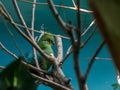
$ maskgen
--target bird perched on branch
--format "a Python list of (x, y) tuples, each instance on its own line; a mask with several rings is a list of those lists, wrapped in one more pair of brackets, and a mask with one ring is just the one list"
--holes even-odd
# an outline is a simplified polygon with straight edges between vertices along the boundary
[[(54, 44), (55, 43), (54, 36), (49, 34), (43, 34), (39, 40), (38, 39), (38, 44), (39, 46), (47, 55), (54, 56), (54, 53), (52, 47)], [(37, 52), (37, 56), (38, 62), (40, 66), (40, 68), (44, 70), (48, 70), (50, 68), (51, 64), (51, 63), (42, 56), (38, 53), (40, 52)], [(30, 64), (36, 66), (33, 54), (32, 52), (26, 55), (26, 61)]]

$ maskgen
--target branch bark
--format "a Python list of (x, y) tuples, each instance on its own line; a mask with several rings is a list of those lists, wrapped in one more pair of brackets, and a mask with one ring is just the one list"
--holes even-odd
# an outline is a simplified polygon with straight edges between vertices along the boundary
[(57, 54), (58, 54), (57, 58), (59, 63), (63, 62), (62, 61), (63, 55), (63, 51), (62, 40), (60, 36), (58, 36), (60, 35), (56, 36), (57, 46)]
[(68, 33), (67, 32), (68, 28), (67, 29), (67, 25), (63, 20), (56, 9), (52, 0), (48, 0), (48, 3), (52, 11), (54, 16), (62, 28), (63, 28), (64, 32)]
[(19, 58), (15, 55), (15, 54), (10, 51), (0, 42), (0, 45), (2, 48), (4, 50), (12, 56), (17, 59)]

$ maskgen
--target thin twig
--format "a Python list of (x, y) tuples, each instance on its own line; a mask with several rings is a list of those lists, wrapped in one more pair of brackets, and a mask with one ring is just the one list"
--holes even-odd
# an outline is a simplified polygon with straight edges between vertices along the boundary
[(0, 42), (0, 45), (2, 48), (4, 50), (9, 54), (15, 58), (18, 59), (18, 57), (13, 53), (9, 50)]
[(63, 58), (62, 62), (60, 63), (64, 63), (65, 61), (72, 52), (72, 45), (70, 45), (69, 48), (68, 48), (66, 53), (64, 57)]
[(49, 76), (50, 72), (40, 69), (30, 64), (23, 61), (22, 62), (22, 63), (31, 69), (36, 70), (34, 71), (45, 73), (43, 74), (48, 74)]
[(0, 69), (4, 70), (6, 68), (4, 66), (0, 66)]
[[(32, 5), (32, 18), (31, 25), (31, 29), (34, 30), (34, 26), (35, 18), (35, 13), (36, 3), (35, 5), (36, 1), (37, 0), (32, 1), (34, 2)], [(34, 31), (32, 31), (32, 35), (34, 38)]]
[[(31, 28), (27, 27), (28, 30), (33, 31), (37, 33), (41, 33), (40, 34), (44, 31), (40, 30), (34, 30), (36, 29), (32, 30)], [(23, 25), (19, 24), (14, 22), (14, 24), (20, 27), (25, 28)], [(56, 36), (58, 35), (52, 33), (52, 34), (47, 32), (43, 32), (49, 35)], [(60, 35), (60, 37), (66, 39), (71, 39), (69, 37)]]
[(0, 4), (0, 8), (1, 6), (0, 13), (5, 19), (6, 19), (10, 21), (11, 21), (11, 17), (2, 3), (1, 1)]
[[(77, 10), (75, 9), (77, 8), (68, 6), (58, 5), (54, 4), (55, 7), (67, 9), (73, 10)], [(79, 8), (80, 11), (86, 13), (93, 13), (93, 11), (81, 8)], [(47, 3), (37, 2), (34, 4), (43, 5), (48, 5), (46, 6), (50, 5)], [(26, 0), (17, 0), (20, 1), (28, 3), (33, 4), (34, 2)]]
[(53, 13), (53, 14), (60, 25), (63, 29), (65, 33), (66, 32), (67, 34), (68, 27), (67, 29), (67, 25), (63, 20), (56, 9), (52, 0), (48, 0), (48, 3)]
[[(37, 37), (35, 40), (34, 35), (34, 30), (33, 32), (34, 28), (35, 17), (35, 13), (36, 3), (35, 5), (36, 1), (37, 0), (32, 1), (34, 2), (32, 5), (32, 18), (31, 23), (32, 35), (34, 41), (36, 41)], [(41, 69), (40, 68), (40, 67), (37, 57), (36, 50), (33, 46), (33, 55), (37, 68)]]
[[(81, 35), (82, 38), (88, 31), (89, 31), (92, 26), (90, 25), (93, 25), (94, 21), (92, 22), (91, 23), (88, 27)], [(28, 27), (27, 28), (27, 29), (34, 32), (42, 34), (40, 33), (43, 33), (41, 31), (43, 30), (35, 30), (34, 28), (34, 30)], [(70, 38), (66, 36), (59, 35), (59, 37), (70, 40)], [(14, 24), (15, 24), (20, 27), (25, 28), (23, 25), (19, 24), (14, 22)], [(54, 34), (53, 34), (45, 32), (46, 33), (49, 35), (56, 36), (58, 35)]]
[(96, 25), (93, 30), (84, 42), (82, 43), (81, 48), (83, 48), (88, 42), (92, 37), (95, 32), (96, 32), (97, 28)]
[(5, 11), (2, 3), (0, 1), (0, 16), (2, 16), (7, 19), (9, 18)]
[(102, 42), (98, 47), (95, 53), (92, 57), (86, 70), (86, 71), (84, 76), (85, 82), (87, 78), (93, 64), (95, 60), (95, 58), (98, 54), (103, 46), (104, 46), (105, 42), (106, 41), (102, 41)]
[[(33, 54), (35, 62), (36, 65), (38, 69), (41, 69), (39, 64), (37, 56), (37, 52), (35, 48), (33, 46)], [(35, 38), (35, 42), (37, 39), (38, 38)]]
[(77, 8), (77, 7), (74, 0), (72, 0), (72, 1), (74, 8), (78, 9)]
[(25, 58), (24, 54), (17, 43), (15, 39), (14, 35), (10, 29), (9, 28), (5, 20), (3, 18), (3, 21), (7, 30), (12, 38), (15, 45), (18, 50), (23, 57)]
[(88, 29), (84, 30), (84, 32), (80, 35), (83, 36), (89, 31), (87, 30), (91, 30), (90, 29), (93, 25), (93, 23), (94, 25), (96, 20), (93, 20), (87, 28)]
[[(91, 38), (97, 29), (96, 30), (96, 25), (95, 27), (86, 40), (82, 43), (81, 42), (80, 48), (83, 48)], [(72, 47), (71, 45), (70, 45), (63, 59), (61, 63), (63, 63), (72, 52), (73, 52)], [(81, 37), (82, 37), (82, 36), (81, 35)]]
[[(34, 30), (28, 27), (26, 27), (17, 23), (14, 22), (14, 24), (15, 24), (20, 27), (26, 28), (31, 31), (33, 31), (37, 33), (41, 33), (41, 30), (35, 30), (34, 28)], [(65, 39), (71, 39), (68, 37), (60, 35), (60, 37), (61, 37)], [(54, 36), (58, 36), (56, 34), (52, 34)], [(87, 30), (86, 28), (85, 32)], [(6, 17), (7, 19), (7, 16)], [(47, 32), (46, 31), (46, 33), (47, 33)], [(83, 33), (84, 33), (84, 32), (83, 31)], [(49, 34), (49, 33), (48, 32), (48, 34)]]
[(24, 28), (27, 35), (32, 39), (33, 39), (32, 35), (31, 34), (27, 28), (27, 26), (24, 20), (20, 11), (16, 0), (12, 0), (13, 2), (13, 4), (17, 13), (18, 16), (22, 24), (25, 28)]
[(44, 82), (48, 84), (50, 86), (57, 89), (58, 90), (72, 90), (60, 84), (54, 82), (50, 80), (48, 80), (44, 78), (38, 76), (34, 74), (32, 74), (32, 76), (41, 81), (44, 83)]
[[(97, 29), (95, 28), (97, 27), (95, 27), (86, 40), (82, 43), (81, 44), (79, 48), (83, 48), (88, 42), (91, 38)], [(73, 53), (72, 46), (71, 44), (69, 47), (70, 48), (68, 48), (66, 53), (64, 57), (63, 58), (62, 62), (60, 63), (64, 63), (64, 62), (68, 57), (70, 55)]]
[(114, 60), (111, 58), (105, 58), (99, 57), (95, 57), (96, 60)]

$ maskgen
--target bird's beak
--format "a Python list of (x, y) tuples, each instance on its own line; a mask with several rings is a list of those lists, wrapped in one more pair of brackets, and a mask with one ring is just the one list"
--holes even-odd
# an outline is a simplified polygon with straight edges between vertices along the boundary
[(49, 56), (54, 57), (54, 54), (52, 53), (49, 54), (51, 55)]

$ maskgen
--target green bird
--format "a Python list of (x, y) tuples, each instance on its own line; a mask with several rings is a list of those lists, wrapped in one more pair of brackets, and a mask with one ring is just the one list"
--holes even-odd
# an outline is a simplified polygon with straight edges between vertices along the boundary
[[(54, 41), (54, 36), (49, 34), (45, 34), (38, 40), (38, 44), (39, 46), (47, 55), (54, 56), (54, 53), (52, 47), (54, 45), (55, 39)], [(46, 70), (48, 70), (50, 68), (51, 64), (51, 63), (42, 56), (37, 52), (37, 58), (41, 69)], [(30, 64), (36, 66), (34, 58), (32, 52), (26, 55), (26, 61)]]

